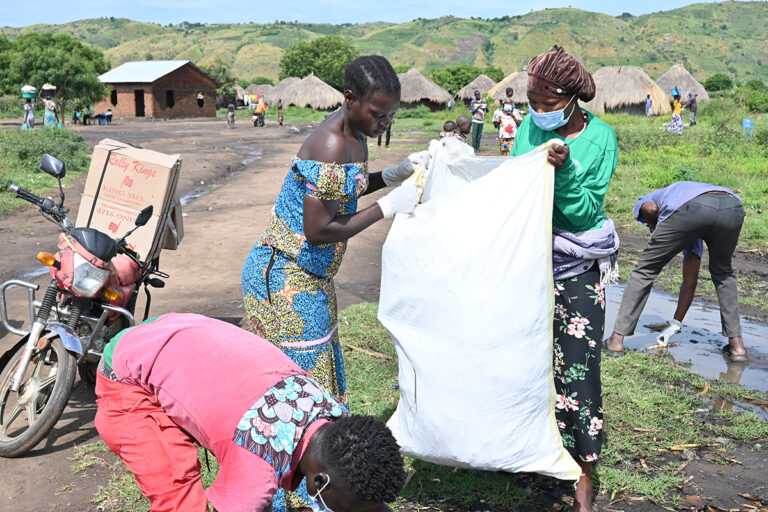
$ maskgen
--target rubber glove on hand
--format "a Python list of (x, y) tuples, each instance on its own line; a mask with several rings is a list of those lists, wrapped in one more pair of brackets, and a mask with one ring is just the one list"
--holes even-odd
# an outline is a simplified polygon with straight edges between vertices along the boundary
[(668, 322), (669, 324), (657, 337), (657, 342), (662, 345), (667, 345), (672, 336), (680, 332), (681, 332), (682, 324), (678, 320), (673, 319)]
[(381, 171), (384, 182), (388, 186), (398, 185), (411, 176), (417, 165), (421, 165), (425, 170), (429, 162), (429, 152), (425, 150), (420, 152), (412, 153), (398, 165), (386, 168)]
[(391, 218), (397, 213), (412, 213), (419, 201), (420, 195), (416, 185), (411, 183), (406, 183), (396, 188), (380, 199), (377, 202), (381, 209), (385, 219)]

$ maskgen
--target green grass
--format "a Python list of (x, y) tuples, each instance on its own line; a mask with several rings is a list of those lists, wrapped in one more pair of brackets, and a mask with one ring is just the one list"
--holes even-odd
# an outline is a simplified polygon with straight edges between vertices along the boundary
[[(38, 169), (40, 158), (45, 152), (65, 161), (67, 174), (63, 181), (65, 184), (80, 173), (87, 170), (90, 163), (90, 153), (80, 134), (66, 130), (40, 127), (26, 132), (19, 129), (0, 129), (0, 214), (30, 205), (17, 197), (9, 191), (10, 184), (16, 184), (31, 192), (42, 196), (52, 193), (56, 186), (57, 180)], [(72, 206), (72, 201), (78, 201), (78, 197), (70, 197), (67, 202)], [(53, 195), (58, 199), (58, 191)]]
[[(605, 440), (600, 464), (595, 467), (598, 492), (638, 494), (674, 506), (680, 499), (675, 486), (686, 478), (678, 472), (679, 460), (670, 449), (682, 444), (698, 444), (702, 447), (714, 446), (717, 436), (747, 443), (768, 438), (768, 424), (751, 414), (738, 414), (725, 410), (718, 412), (710, 409), (714, 400), (741, 400), (745, 395), (760, 399), (768, 398), (765, 392), (748, 390), (719, 381), (707, 381), (666, 356), (651, 355), (629, 352), (622, 358), (605, 358), (602, 365), (605, 418)], [(396, 504), (412, 509), (420, 507), (435, 507), (441, 510), (518, 510), (524, 507), (550, 508), (553, 489), (567, 490), (567, 485), (538, 475), (477, 472), (441, 466), (406, 457), (406, 472), (412, 475)], [(368, 414), (386, 421), (395, 410), (399, 398), (396, 354), (388, 334), (376, 318), (377, 304), (366, 303), (351, 306), (340, 313), (339, 330), (344, 352), (352, 414)], [(147, 506), (130, 474), (120, 466), (111, 480), (94, 498), (95, 502), (112, 504), (104, 509), (128, 512), (145, 510)], [(203, 482), (209, 486), (217, 471), (215, 460), (210, 456), (211, 472), (203, 465)], [(726, 464), (729, 446), (720, 446), (720, 452)], [(642, 468), (641, 458), (649, 469)], [(542, 500), (551, 500), (546, 506)]]

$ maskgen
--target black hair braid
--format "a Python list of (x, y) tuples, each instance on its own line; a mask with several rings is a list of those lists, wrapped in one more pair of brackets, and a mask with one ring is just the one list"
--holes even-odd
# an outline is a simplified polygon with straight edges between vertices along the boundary
[(383, 93), (395, 96), (399, 99), (401, 86), (398, 76), (387, 59), (377, 55), (358, 57), (347, 64), (344, 75), (343, 90), (350, 90), (359, 98), (365, 99), (376, 93)]
[(344, 483), (341, 487), (346, 487), (359, 499), (376, 502), (390, 502), (395, 500), (404, 485), (405, 474), (398, 444), (391, 432), (384, 423), (370, 416), (354, 416), (340, 419), (326, 427), (321, 440), (321, 453), (331, 472)]

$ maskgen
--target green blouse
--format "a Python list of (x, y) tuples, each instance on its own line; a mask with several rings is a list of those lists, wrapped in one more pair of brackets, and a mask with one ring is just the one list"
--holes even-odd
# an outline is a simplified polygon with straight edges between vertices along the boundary
[(588, 124), (585, 130), (574, 139), (566, 139), (555, 132), (542, 130), (535, 125), (529, 114), (518, 129), (510, 155), (515, 156), (525, 154), (551, 139), (558, 138), (567, 142), (570, 148), (570, 156), (561, 169), (555, 172), (553, 222), (555, 227), (574, 233), (595, 229), (601, 226), (606, 216), (602, 210), (605, 194), (612, 176), (617, 166), (618, 152), (616, 135), (612, 127), (589, 112), (585, 111), (588, 116)]

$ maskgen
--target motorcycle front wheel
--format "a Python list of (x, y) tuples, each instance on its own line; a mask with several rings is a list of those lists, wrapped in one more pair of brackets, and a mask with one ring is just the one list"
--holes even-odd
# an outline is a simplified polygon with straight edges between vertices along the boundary
[(9, 458), (21, 456), (33, 448), (48, 435), (62, 414), (70, 396), (77, 371), (76, 358), (66, 350), (61, 340), (56, 336), (42, 349), (35, 351), (24, 375), (18, 393), (10, 390), (15, 370), (20, 360), (24, 347), (19, 348), (0, 374), (0, 456)]

